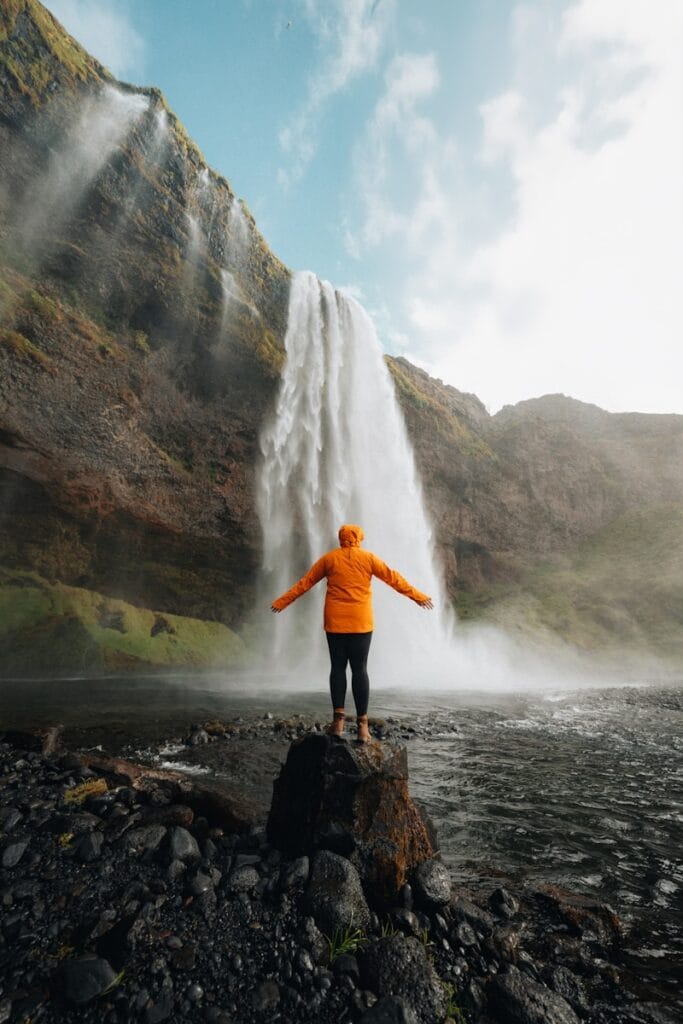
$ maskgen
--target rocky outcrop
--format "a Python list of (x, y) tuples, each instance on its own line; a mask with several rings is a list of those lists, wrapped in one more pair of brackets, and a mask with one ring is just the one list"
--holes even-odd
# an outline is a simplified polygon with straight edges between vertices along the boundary
[(411, 799), (408, 788), (407, 752), (405, 747), (378, 743), (352, 744), (342, 738), (329, 735), (309, 734), (291, 745), (286, 761), (273, 787), (273, 797), (267, 828), (269, 841), (291, 858), (323, 849), (344, 855), (358, 871), (368, 898), (377, 904), (393, 902), (416, 866), (433, 857), (435, 836), (423, 813)]

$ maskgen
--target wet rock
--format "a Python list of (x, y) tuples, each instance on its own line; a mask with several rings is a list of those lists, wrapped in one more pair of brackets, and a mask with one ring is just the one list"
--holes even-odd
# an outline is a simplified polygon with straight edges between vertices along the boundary
[(489, 899), (489, 904), (496, 915), (511, 919), (519, 910), (519, 904), (516, 898), (504, 888), (497, 888), (491, 895)]
[(227, 884), (229, 890), (235, 893), (246, 893), (253, 889), (259, 882), (260, 876), (257, 870), (252, 865), (244, 865), (241, 867), (237, 868), (232, 871), (228, 878)]
[(197, 949), (195, 945), (189, 943), (172, 953), (170, 960), (171, 965), (175, 971), (190, 971), (194, 969), (196, 962)]
[(554, 991), (568, 1002), (574, 1010), (580, 1013), (588, 1009), (589, 1003), (584, 985), (580, 979), (567, 968), (561, 965), (553, 968), (545, 973), (544, 979)]
[(290, 891), (304, 886), (308, 880), (310, 868), (309, 857), (305, 855), (285, 864), (280, 873), (280, 888), (284, 891)]
[(76, 845), (74, 853), (77, 858), (85, 863), (90, 863), (100, 858), (104, 837), (103, 833), (99, 831), (94, 831), (83, 836)]
[(197, 897), (213, 889), (213, 881), (211, 877), (201, 872), (197, 872), (188, 882), (186, 888), (188, 894)]
[(173, 993), (168, 992), (162, 994), (158, 1000), (150, 1007), (146, 1010), (144, 1018), (145, 1024), (160, 1024), (171, 1016), (174, 1008), (174, 1000)]
[(431, 859), (419, 864), (413, 876), (413, 892), (419, 906), (429, 910), (441, 908), (449, 903), (451, 896), (451, 885), (450, 876), (445, 866), (439, 860)]
[(341, 954), (334, 959), (331, 966), (333, 973), (338, 976), (344, 975), (348, 975), (356, 981), (360, 979), (360, 970), (356, 957), (349, 954)]
[(408, 1002), (400, 996), (384, 996), (360, 1017), (360, 1024), (419, 1024), (419, 1018)]
[(348, 860), (327, 850), (321, 850), (315, 856), (308, 886), (304, 898), (304, 909), (311, 914), (320, 930), (331, 937), (337, 928), (355, 927), (361, 929), (366, 929), (369, 923), (370, 915), (358, 872)]
[(10, 841), (3, 847), (1, 862), (3, 868), (11, 869), (18, 865), (24, 855), (29, 844), (28, 840), (22, 840), (18, 841)]
[(196, 983), (189, 986), (186, 993), (187, 998), (193, 1003), (197, 1004), (204, 998), (204, 989)]
[(476, 946), (478, 943), (477, 937), (471, 925), (466, 921), (461, 921), (456, 923), (451, 932), (451, 938), (454, 943), (465, 947)]
[(23, 816), (17, 808), (9, 806), (9, 807), (0, 808), (0, 831), (6, 833), (11, 832), (16, 826), (22, 820)]
[(274, 784), (267, 833), (270, 843), (290, 857), (313, 853), (316, 849), (332, 847), (347, 854), (360, 874), (364, 885), (381, 901), (394, 903), (410, 872), (420, 863), (433, 855), (433, 846), (422, 814), (408, 793), (407, 749), (373, 742), (356, 746), (342, 739), (324, 734), (308, 734), (291, 744), (286, 762)]
[(615, 911), (607, 904), (593, 898), (568, 891), (557, 886), (545, 885), (536, 890), (534, 895), (544, 908), (550, 908), (557, 918), (568, 926), (570, 934), (580, 937), (586, 941), (594, 941), (609, 949), (619, 944), (623, 936), (623, 927)]
[(494, 976), (488, 985), (487, 992), (496, 1019), (507, 1024), (578, 1024), (579, 1019), (567, 1001), (554, 991), (522, 974), (517, 968), (511, 966), (506, 973)]
[(62, 975), (65, 996), (68, 1001), (76, 1005), (85, 1005), (99, 996), (109, 988), (118, 976), (107, 960), (93, 956), (86, 956), (77, 959), (66, 960), (62, 967)]
[(191, 732), (186, 741), (189, 746), (196, 746), (208, 744), (210, 741), (210, 737), (206, 730), (198, 728)]
[(515, 927), (505, 926), (498, 926), (492, 931), (491, 939), (494, 949), (496, 949), (502, 960), (509, 962), (516, 963), (518, 958), (520, 937), (519, 932)]
[(304, 918), (303, 925), (303, 931), (301, 941), (309, 950), (313, 959), (319, 964), (327, 961), (328, 957), (328, 946), (322, 934), (316, 925), (313, 917), (309, 917)]
[(166, 835), (167, 831), (166, 827), (160, 824), (152, 824), (131, 829), (125, 833), (122, 840), (125, 846), (137, 852), (143, 852), (148, 850), (155, 851), (159, 848)]
[(392, 995), (402, 997), (415, 1014), (420, 1024), (440, 1024), (445, 1014), (446, 1002), (443, 989), (422, 943), (416, 939), (398, 934), (382, 938), (365, 949), (359, 957), (362, 983), (380, 997)]
[(419, 919), (416, 914), (405, 908), (401, 907), (395, 909), (392, 913), (392, 919), (397, 928), (405, 934), (419, 937), (422, 930)]
[(459, 920), (465, 920), (474, 928), (485, 934), (490, 933), (494, 926), (494, 917), (487, 911), (476, 904), (466, 897), (460, 894), (454, 893), (450, 902), (450, 907), (453, 917)]
[(180, 860), (172, 860), (168, 866), (166, 874), (169, 881), (173, 882), (183, 875), (186, 869), (186, 865)]
[(280, 990), (278, 984), (272, 978), (260, 983), (253, 993), (252, 1001), (254, 1008), (257, 1012), (262, 1012), (274, 1009), (280, 1003)]
[(200, 858), (200, 850), (197, 841), (192, 834), (183, 827), (177, 826), (170, 829), (168, 835), (168, 850), (171, 860), (178, 860), (184, 862)]
[(144, 822), (149, 824), (154, 823), (162, 824), (168, 827), (175, 826), (180, 826), (186, 829), (192, 825), (194, 818), (194, 813), (191, 808), (185, 805), (172, 803), (165, 806), (152, 806), (145, 808), (144, 815)]
[(12, 1002), (10, 998), (0, 999), (0, 1024), (6, 1024), (11, 1020)]

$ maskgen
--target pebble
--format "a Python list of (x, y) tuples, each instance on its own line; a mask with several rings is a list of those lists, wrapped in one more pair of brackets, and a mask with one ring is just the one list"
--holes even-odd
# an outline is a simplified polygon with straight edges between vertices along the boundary
[(11, 841), (4, 847), (1, 862), (3, 868), (13, 868), (17, 866), (21, 860), (29, 844), (27, 839), (19, 841)]
[(253, 994), (252, 1002), (254, 1007), (258, 1012), (262, 1012), (273, 1009), (280, 1003), (280, 990), (278, 984), (272, 979), (268, 979), (257, 986)]
[(168, 835), (168, 849), (171, 861), (175, 860), (185, 862), (200, 858), (200, 850), (197, 841), (191, 833), (183, 827), (179, 826), (175, 826), (170, 829)]

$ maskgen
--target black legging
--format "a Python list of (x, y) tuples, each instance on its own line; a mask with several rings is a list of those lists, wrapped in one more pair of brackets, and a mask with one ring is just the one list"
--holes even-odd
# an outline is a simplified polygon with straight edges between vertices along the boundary
[(347, 684), (346, 671), (347, 662), (350, 662), (352, 673), (352, 689), (357, 715), (363, 715), (367, 713), (369, 697), (369, 679), (366, 666), (373, 632), (364, 633), (326, 633), (331, 662), (330, 686), (333, 708), (344, 708)]

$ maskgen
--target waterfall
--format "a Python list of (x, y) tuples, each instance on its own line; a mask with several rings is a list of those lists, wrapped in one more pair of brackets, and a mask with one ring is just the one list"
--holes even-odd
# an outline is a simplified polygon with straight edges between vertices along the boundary
[(248, 251), (250, 236), (249, 225), (241, 204), (237, 197), (233, 197), (228, 218), (228, 228), (230, 255), (232, 264), (239, 269), (244, 262)]
[[(448, 650), (451, 626), (443, 585), (433, 562), (431, 528), (424, 509), (421, 489), (407, 433), (373, 324), (362, 306), (308, 272), (295, 274), (291, 287), (285, 363), (273, 418), (262, 431), (257, 500), (264, 542), (264, 604), (286, 590), (324, 552), (337, 546), (337, 528), (344, 522), (359, 523), (365, 531), (365, 546), (434, 599), (436, 611), (427, 613), (377, 580), (373, 582), (375, 629), (372, 652), (373, 685), (408, 681), (424, 668), (425, 653)], [(326, 649), (322, 627), (323, 582), (274, 619), (269, 646), (279, 670), (292, 671), (319, 666)]]
[(25, 194), (19, 208), (18, 224), (25, 244), (31, 250), (40, 244), (41, 252), (50, 233), (54, 234), (69, 221), (91, 184), (135, 122), (141, 118), (149, 106), (149, 100), (141, 95), (124, 92), (106, 85), (98, 94), (86, 100), (79, 116), (58, 147), (52, 152), (46, 173)]

